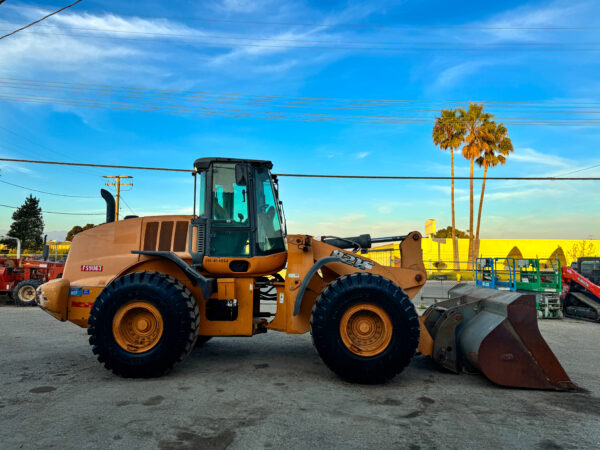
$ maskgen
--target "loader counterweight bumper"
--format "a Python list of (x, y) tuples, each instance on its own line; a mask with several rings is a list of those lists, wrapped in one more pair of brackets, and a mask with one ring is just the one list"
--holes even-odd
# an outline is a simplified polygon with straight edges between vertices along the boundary
[(449, 293), (450, 299), (436, 304), (428, 309), (424, 315), (424, 323), (434, 341), (432, 357), (436, 362), (447, 369), (457, 372), (461, 370), (479, 371), (494, 383), (505, 386), (538, 389), (567, 390), (580, 390), (578, 386), (571, 381), (554, 354), (541, 335), (538, 328), (535, 296), (478, 287), (463, 284), (451, 289)]
[(36, 303), (45, 311), (57, 319), (63, 321), (67, 321), (67, 313), (69, 296), (70, 284), (68, 280), (63, 278), (59, 278), (48, 282), (38, 287), (36, 293)]

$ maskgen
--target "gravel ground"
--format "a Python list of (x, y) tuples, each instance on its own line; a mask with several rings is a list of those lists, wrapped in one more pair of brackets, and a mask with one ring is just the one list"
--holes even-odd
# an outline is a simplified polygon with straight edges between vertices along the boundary
[(387, 384), (379, 386), (352, 385), (336, 378), (322, 363), (312, 346), (309, 335), (289, 336), (274, 332), (249, 338), (216, 338), (196, 350), (168, 376), (151, 380), (130, 380), (113, 376), (97, 362), (88, 345), (86, 331), (70, 323), (60, 323), (37, 308), (17, 308), (0, 300), (0, 448), (295, 448), (544, 448), (600, 448), (600, 354), (598, 348), (600, 325), (571, 320), (539, 321), (542, 333), (573, 380), (590, 391), (586, 393), (559, 393), (499, 388), (479, 375), (442, 373), (427, 357), (416, 357), (407, 370)]

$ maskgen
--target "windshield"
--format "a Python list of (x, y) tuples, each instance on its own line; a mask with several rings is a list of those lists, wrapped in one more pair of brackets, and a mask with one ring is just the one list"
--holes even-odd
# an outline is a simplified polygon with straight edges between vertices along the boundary
[(285, 250), (285, 245), (282, 230), (282, 225), (276, 198), (269, 171), (264, 167), (257, 167), (255, 171), (256, 206), (257, 212), (257, 242), (258, 252), (264, 254), (276, 253)]
[(600, 271), (600, 260), (585, 260), (581, 262), (581, 274), (588, 277), (594, 273), (596, 270), (596, 272)]

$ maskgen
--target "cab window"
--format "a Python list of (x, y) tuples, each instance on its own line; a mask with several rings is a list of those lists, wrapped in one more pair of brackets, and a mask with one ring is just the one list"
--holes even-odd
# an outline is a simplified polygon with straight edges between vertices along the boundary
[(235, 165), (215, 165), (213, 172), (213, 189), (212, 210), (213, 220), (216, 221), (215, 225), (237, 226), (248, 227), (248, 214), (247, 187), (237, 185), (235, 181)]
[(213, 168), (212, 205), (212, 215), (213, 223), (210, 256), (241, 257), (250, 257), (250, 225), (249, 220), (247, 186), (241, 186), (236, 183), (235, 170), (235, 164), (215, 164)]
[(205, 188), (206, 172), (202, 172), (197, 175), (198, 179), (197, 180), (197, 216), (204, 216), (205, 212)]
[(281, 224), (278, 209), (269, 171), (263, 167), (255, 168), (255, 190), (257, 217), (257, 253), (262, 254), (269, 254), (284, 251), (285, 247)]

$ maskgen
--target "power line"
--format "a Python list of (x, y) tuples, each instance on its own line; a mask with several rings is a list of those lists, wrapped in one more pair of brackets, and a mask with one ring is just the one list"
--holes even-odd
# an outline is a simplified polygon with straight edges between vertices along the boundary
[(54, 165), (75, 166), (89, 167), (110, 168), (128, 169), (137, 170), (150, 170), (159, 171), (182, 172), (193, 173), (195, 170), (186, 169), (164, 168), (137, 166), (114, 165), (102, 164), (83, 163), (63, 162), (48, 161), (30, 160), (20, 159), (0, 158), (0, 161), (16, 162)]
[[(374, 48), (373, 45), (386, 45), (404, 47), (410, 47), (429, 46), (438, 49), (442, 49), (445, 47), (451, 47), (455, 45), (477, 47), (529, 47), (552, 46), (574, 46), (578, 47), (587, 46), (599, 46), (600, 43), (594, 42), (475, 42), (471, 43), (463, 42), (401, 42), (373, 41), (369, 42), (320, 40), (300, 39), (284, 39), (276, 37), (253, 36), (227, 35), (202, 34), (195, 36), (191, 34), (169, 33), (150, 32), (146, 31), (124, 30), (102, 28), (78, 27), (70, 27), (66, 28), (59, 25), (47, 25), (40, 29), (56, 28), (62, 31), (86, 31), (106, 33), (116, 33), (138, 35), (163, 38), (181, 38), (187, 40), (205, 39), (228, 40), (261, 41), (295, 43), (348, 45), (367, 49)], [(14, 24), (15, 22), (0, 20), (0, 22), (5, 23)], [(98, 36), (94, 35), (94, 37), (106, 37), (104, 36)]]
[[(428, 48), (417, 48), (411, 47), (403, 48), (370, 46), (360, 47), (355, 46), (333, 45), (324, 46), (306, 45), (271, 45), (237, 42), (218, 42), (203, 40), (207, 38), (197, 37), (199, 38), (188, 37), (181, 40), (189, 42), (193, 42), (197, 45), (207, 47), (247, 47), (293, 49), (314, 49), (337, 50), (368, 50), (386, 52), (447, 52), (489, 52), (490, 48), (483, 47), (479, 48), (467, 48), (463, 47), (451, 48), (434, 47)], [(506, 44), (497, 44), (505, 46), (492, 49), (498, 52), (514, 52), (518, 51), (537, 52), (596, 52), (600, 51), (600, 47), (594, 48), (582, 48), (578, 47), (566, 48), (515, 48), (507, 47)], [(43, 35), (58, 36), (65, 36), (96, 39), (125, 40), (152, 43), (152, 41), (142, 38), (71, 33), (30, 31), (30, 33)], [(576, 43), (572, 45), (582, 45)]]
[(121, 194), (121, 199), (126, 206), (133, 215), (137, 215), (132, 209), (126, 201), (122, 195)]
[[(453, 177), (447, 176), (385, 176), (363, 175), (335, 175), (313, 174), (288, 174), (283, 173), (279, 174), (273, 174), (279, 177), (321, 178), (363, 179), (399, 180), (472, 180), (483, 180), (485, 177), (469, 177), (457, 176)], [(586, 178), (576, 177), (567, 178), (561, 177), (492, 177), (486, 176), (485, 180), (495, 180), (506, 181), (510, 180), (519, 181), (600, 181), (600, 177), (584, 177)]]
[(52, 16), (81, 2), (83, 0), (76, 0), (75, 2), (59, 9), (37, 20), (22, 27), (2, 36), (0, 36), (0, 40), (8, 37), (28, 28), (46, 19), (51, 16)]
[[(262, 111), (243, 109), (219, 109), (204, 107), (187, 108), (180, 105), (143, 103), (102, 100), (98, 101), (83, 99), (73, 99), (62, 97), (15, 95), (0, 94), (0, 100), (25, 103), (63, 105), (116, 110), (168, 113), (183, 115), (188, 115), (269, 120), (338, 123), (404, 124), (431, 124), (434, 118), (425, 116), (410, 116), (370, 115), (366, 116), (352, 115), (341, 115), (314, 113), (293, 113), (281, 111)], [(494, 118), (512, 125), (546, 125), (587, 127), (588, 126), (600, 126), (600, 118), (556, 118), (516, 117), (496, 117)]]
[(562, 176), (569, 175), (574, 173), (578, 173), (584, 171), (590, 170), (594, 168), (600, 167), (600, 164), (596, 164), (596, 165), (591, 166), (575, 170), (559, 175), (557, 176)]
[[(317, 174), (304, 174), (280, 173), (274, 175), (278, 177), (320, 178), (368, 179), (395, 180), (470, 180), (470, 177), (458, 176), (453, 177), (447, 176), (388, 176), (366, 175), (339, 175)], [(111, 165), (103, 164), (45, 161), (29, 160), (6, 158), (0, 158), (0, 161), (56, 165), (94, 167), (113, 168), (135, 170), (145, 170), (194, 173), (195, 170), (185, 169), (139, 166)], [(513, 176), (505, 177), (491, 177), (487, 176), (485, 180), (500, 180), (505, 181), (509, 180), (524, 181), (600, 181), (600, 177), (520, 177)], [(485, 177), (472, 177), (475, 180), (483, 180)]]
[(108, 89), (120, 91), (146, 92), (149, 94), (153, 92), (163, 93), (170, 96), (175, 95), (201, 95), (235, 97), (248, 97), (267, 100), (312, 101), (323, 101), (339, 103), (357, 102), (404, 103), (451, 104), (457, 104), (480, 103), (498, 105), (575, 105), (579, 106), (590, 105), (600, 105), (600, 102), (542, 102), (520, 101), (496, 101), (474, 100), (434, 100), (400, 99), (362, 98), (332, 97), (289, 96), (277, 95), (267, 95), (240, 93), (206, 91), (192, 90), (182, 90), (159, 88), (140, 88), (131, 86), (127, 86), (104, 84), (49, 81), (2, 77), (0, 80), (6, 80), (24, 83), (37, 84), (64, 87), (75, 87), (83, 89), (97, 90)]
[[(42, 213), (50, 214), (67, 215), (83, 215), (87, 216), (94, 215), (103, 215), (106, 213), (82, 213), (64, 212), (46, 211), (42, 209)], [(14, 209), (19, 209), (19, 207), (11, 206), (10, 205), (0, 204), (0, 207), (2, 207)]]
[[(378, 106), (382, 101), (377, 100), (367, 101), (340, 102), (327, 99), (323, 101), (309, 101), (281, 99), (257, 98), (249, 94), (213, 93), (197, 93), (189, 91), (156, 92), (150, 89), (113, 87), (100, 85), (89, 85), (98, 87), (74, 86), (69, 83), (65, 83), (8, 79), (0, 77), (0, 88), (6, 88), (22, 90), (50, 89), (65, 90), (71, 93), (81, 93), (96, 96), (109, 95), (157, 100), (177, 100), (186, 102), (205, 103), (222, 103), (228, 105), (240, 105), (265, 106), (278, 108), (356, 110), (391, 112), (395, 111), (438, 112), (439, 108), (432, 108), (433, 101), (422, 101), (416, 100), (396, 101), (392, 104), (388, 103)], [(502, 112), (527, 112), (586, 114), (600, 114), (600, 105), (569, 103), (560, 105), (546, 104), (540, 103), (533, 104), (504, 104), (495, 106), (496, 110), (500, 108)], [(441, 105), (464, 104), (468, 102), (449, 101), (445, 102), (439, 101)], [(491, 102), (475, 102), (479, 103), (493, 103)]]
[[(14, 130), (15, 126), (13, 122), (10, 129), (0, 125), (0, 129), (1, 129), (21, 139), (29, 142), (35, 146), (57, 155), (64, 157), (70, 157), (64, 152), (62, 152), (35, 141), (25, 134), (19, 133)], [(74, 170), (89, 177), (91, 172), (99, 176), (99, 172), (94, 170), (80, 170), (76, 169)], [(27, 152), (32, 152), (37, 154), (38, 152), (29, 148), (23, 147), (19, 141), (19, 144), (10, 143), (14, 146)], [(6, 145), (6, 142), (3, 142), (2, 145)], [(30, 130), (27, 131), (31, 134)]]
[(97, 198), (97, 196), (86, 196), (74, 195), (62, 194), (44, 191), (31, 188), (12, 183), (2, 180), (0, 180), (0, 183), (2, 183), (16, 187), (44, 194), (63, 197), (80, 198)]
[[(88, 10), (79, 10), (92, 14), (109, 14), (117, 16), (171, 20), (190, 21), (204, 23), (221, 23), (238, 24), (261, 25), (288, 26), (296, 26), (322, 28), (341, 28), (346, 29), (350, 28), (363, 29), (391, 29), (414, 30), (440, 29), (457, 30), (562, 30), (598, 30), (600, 27), (594, 26), (587, 27), (575, 26), (529, 26), (525, 27), (507, 26), (495, 26), (473, 25), (469, 26), (425, 25), (418, 26), (412, 25), (392, 25), (370, 24), (361, 25), (355, 24), (338, 24), (295, 22), (246, 21), (242, 20), (218, 19), (199, 18), (195, 17), (143, 15), (137, 14), (120, 13), (119, 14)], [(32, 5), (19, 5), (20, 8), (41, 9), (45, 8)]]

